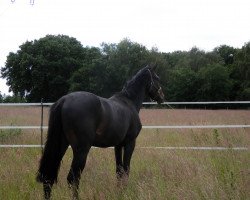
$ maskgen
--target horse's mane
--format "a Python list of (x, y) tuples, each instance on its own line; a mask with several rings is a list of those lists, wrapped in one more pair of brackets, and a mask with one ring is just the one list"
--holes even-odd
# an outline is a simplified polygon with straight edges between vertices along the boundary
[[(138, 91), (140, 90), (142, 82), (143, 83), (145, 84), (146, 78), (146, 73), (149, 68), (148, 65), (140, 70), (130, 79), (124, 84), (123, 89), (119, 92), (113, 95), (111, 98), (114, 97), (119, 99), (124, 102), (128, 104), (132, 103), (127, 99), (128, 98), (130, 99), (133, 98), (138, 95)], [(123, 98), (126, 97), (127, 97), (127, 98)]]
[(140, 83), (144, 81), (145, 81), (145, 72), (150, 68), (147, 66), (137, 72), (133, 77), (124, 84), (122, 91), (127, 90), (131, 89), (129, 88), (133, 88), (137, 89), (135, 88), (139, 87)]

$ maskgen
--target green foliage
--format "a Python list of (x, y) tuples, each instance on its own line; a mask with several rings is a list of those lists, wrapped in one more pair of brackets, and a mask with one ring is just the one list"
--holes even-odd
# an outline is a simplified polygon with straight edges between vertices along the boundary
[(146, 65), (149, 53), (145, 46), (143, 46), (137, 43), (134, 43), (127, 39), (123, 39), (119, 44), (110, 44), (102, 43), (102, 51), (105, 56), (107, 60), (106, 67), (106, 85), (108, 85), (109, 89), (108, 95), (110, 95), (121, 90), (126, 80), (134, 74), (137, 70)]
[(235, 48), (225, 45), (221, 45), (221, 46), (215, 48), (213, 52), (219, 55), (223, 60), (225, 65), (228, 65), (233, 64), (234, 60), (234, 57), (237, 51)]
[(67, 82), (73, 71), (80, 68), (81, 64), (84, 59), (85, 50), (80, 43), (75, 38), (71, 38), (67, 36), (60, 35), (56, 36), (48, 35), (45, 37), (31, 42), (27, 42), (20, 46), (20, 50), (15, 53), (11, 53), (8, 55), (6, 65), (1, 71), (3, 78), (7, 78), (7, 83), (10, 87), (10, 90), (13, 91), (14, 95), (20, 95), (21, 97), (25, 97), (30, 101), (38, 101), (42, 98), (46, 101), (55, 101), (58, 97), (63, 95), (68, 92), (69, 86)]
[(243, 90), (240, 94), (239, 99), (243, 100), (247, 100), (246, 101), (250, 99), (250, 87), (244, 89)]
[(196, 100), (196, 96), (195, 95), (198, 88), (197, 82), (198, 78), (196, 73), (192, 70), (189, 68), (179, 68), (181, 69), (176, 69), (170, 72), (169, 79), (167, 87), (167, 95), (169, 95), (171, 97), (170, 101), (194, 101)]
[(107, 71), (106, 67), (105, 62), (106, 61), (101, 58), (99, 59), (93, 60), (91, 64), (84, 64), (80, 69), (73, 73), (71, 78), (69, 82), (70, 82), (70, 90), (71, 92), (76, 91), (86, 91), (90, 92), (95, 93), (101, 96), (107, 96), (106, 92), (108, 92), (108, 85), (104, 83), (108, 82), (107, 81)]
[[(5, 65), (1, 70), (1, 76), (7, 79), (7, 83), (14, 94), (13, 98), (7, 98), (7, 102), (16, 101), (40, 102), (42, 97), (45, 101), (54, 101), (69, 92), (76, 91), (88, 91), (97, 94), (101, 96), (108, 97), (121, 90), (126, 81), (138, 70), (148, 64), (157, 64), (163, 90), (168, 101), (193, 101), (234, 100), (250, 100), (250, 42), (245, 44), (241, 49), (236, 49), (230, 46), (224, 45), (217, 47), (212, 52), (206, 52), (195, 47), (188, 51), (178, 51), (170, 53), (159, 52), (156, 48), (148, 49), (144, 46), (138, 43), (125, 39), (117, 44), (102, 43), (101, 48), (93, 47), (83, 47), (81, 43), (74, 38), (63, 35), (54, 36), (49, 35), (38, 40), (24, 42), (16, 53), (10, 52)], [(0, 101), (3, 102), (4, 97), (0, 94)]]
[(12, 95), (14, 96), (8, 95), (2, 95), (0, 91), (0, 103), (25, 103), (26, 101), (26, 99), (21, 97), (22, 96), (16, 95)]
[(234, 93), (236, 97), (237, 100), (250, 100), (249, 92), (250, 84), (250, 42), (247, 42), (242, 48), (238, 50), (236, 54), (234, 63), (231, 67), (231, 76), (234, 81)]
[(199, 87), (200, 87), (197, 91), (197, 95), (201, 101), (218, 101), (229, 100), (230, 93), (232, 86), (231, 80), (229, 78), (229, 73), (227, 69), (223, 66), (219, 64), (214, 64), (216, 65), (208, 65), (208, 66), (201, 69), (198, 74), (199, 80)]

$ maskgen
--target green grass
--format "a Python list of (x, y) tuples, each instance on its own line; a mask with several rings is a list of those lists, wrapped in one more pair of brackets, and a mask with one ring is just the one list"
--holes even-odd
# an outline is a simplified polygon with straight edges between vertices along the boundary
[(13, 138), (21, 135), (22, 131), (21, 129), (9, 129), (5, 130), (0, 130), (0, 140), (1, 144), (3, 142), (11, 141)]
[[(250, 151), (234, 151), (230, 149), (225, 151), (173, 150), (145, 149), (136, 148), (131, 161), (131, 172), (127, 186), (118, 187), (115, 172), (115, 162), (113, 149), (91, 149), (82, 177), (80, 185), (80, 199), (114, 200), (136, 200), (195, 199), (243, 199), (250, 199)], [(1, 148), (0, 153), (0, 199), (15, 200), (43, 199), (42, 185), (37, 183), (35, 178), (41, 154), (40, 148)], [(148, 146), (197, 146), (250, 147), (250, 129), (243, 129), (143, 129), (137, 140), (137, 147)], [(183, 124), (187, 125), (208, 124), (250, 124), (249, 117), (250, 111), (229, 111), (167, 110), (142, 110), (141, 116), (144, 125), (156, 124), (161, 125), (168, 125)], [(39, 144), (40, 140), (39, 131), (7, 130), (9, 131), (0, 131), (0, 144)], [(60, 171), (58, 184), (53, 187), (53, 200), (71, 199), (71, 192), (68, 187), (66, 179), (72, 159), (72, 152), (70, 148), (63, 159)], [(15, 122), (19, 125), (39, 125), (39, 119), (32, 117), (32, 109), (23, 109), (19, 110), (15, 108), (16, 115), (12, 111), (11, 116), (4, 118), (0, 116), (0, 122), (7, 125)], [(36, 116), (39, 116), (37, 108), (35, 108)], [(23, 117), (16, 116), (19, 112)], [(23, 115), (24, 111), (28, 115)]]

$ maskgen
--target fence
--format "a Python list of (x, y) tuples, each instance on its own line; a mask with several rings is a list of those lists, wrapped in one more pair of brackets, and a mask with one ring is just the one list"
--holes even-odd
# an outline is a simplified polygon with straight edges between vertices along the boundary
[[(41, 122), (40, 126), (0, 126), (0, 129), (4, 130), (9, 129), (40, 129), (41, 139), (41, 144), (39, 145), (0, 145), (0, 148), (18, 148), (22, 147), (23, 148), (37, 148), (35, 147), (43, 148), (43, 130), (48, 128), (49, 127), (43, 125), (43, 114), (44, 106), (50, 106), (54, 103), (46, 103), (40, 102), (42, 103), (0, 103), (0, 106), (41, 106)], [(236, 124), (237, 125), (191, 125), (185, 126), (181, 125), (175, 126), (177, 125), (171, 126), (172, 125), (162, 126), (142, 126), (143, 129), (199, 129), (210, 129), (214, 128), (218, 129), (225, 128), (250, 128), (250, 125), (246, 125), (244, 124), (240, 125)], [(225, 102), (221, 101), (218, 101), (214, 102), (164, 102), (163, 105), (195, 105), (228, 104), (250, 104), (250, 101), (227, 101)], [(142, 147), (140, 148), (148, 149), (152, 148), (157, 149), (166, 149), (170, 150), (174, 149), (187, 150), (225, 150), (229, 148), (221, 147)], [(248, 150), (248, 148), (244, 147), (234, 147), (236, 148), (231, 148), (229, 149), (236, 150)], [(154, 102), (144, 102), (143, 105), (155, 105), (158, 103)]]

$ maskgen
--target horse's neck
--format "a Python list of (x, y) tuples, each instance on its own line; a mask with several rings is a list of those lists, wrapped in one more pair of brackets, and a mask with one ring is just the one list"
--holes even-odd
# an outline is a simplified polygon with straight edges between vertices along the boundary
[(141, 106), (142, 108), (142, 104), (145, 97), (145, 87), (140, 87), (142, 88), (137, 88), (135, 89), (131, 88), (127, 88), (123, 90), (123, 91), (127, 97), (128, 98), (130, 99), (136, 108), (136, 109), (139, 113)]

